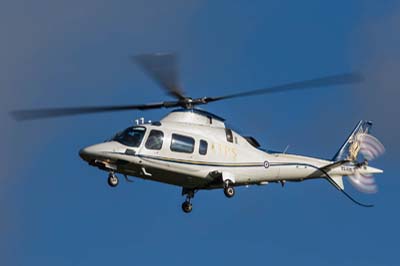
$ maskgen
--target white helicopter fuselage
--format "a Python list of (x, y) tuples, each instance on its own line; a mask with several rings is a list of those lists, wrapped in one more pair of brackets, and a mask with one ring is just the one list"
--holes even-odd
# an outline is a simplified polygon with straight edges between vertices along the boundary
[[(111, 171), (129, 176), (133, 176), (179, 186), (188, 189), (203, 189), (222, 188), (226, 179), (235, 186), (256, 184), (261, 185), (271, 182), (300, 181), (324, 176), (320, 169), (333, 163), (333, 161), (297, 155), (282, 153), (271, 153), (258, 149), (252, 140), (244, 137), (226, 127), (223, 120), (206, 112), (195, 110), (178, 110), (170, 113), (158, 123), (142, 124), (132, 127), (142, 131), (141, 142), (132, 147), (116, 139), (82, 149), (80, 153), (81, 157), (92, 165), (107, 171)], [(341, 176), (351, 173), (351, 167), (337, 167), (329, 173), (333, 176)], [(154, 139), (156, 134), (156, 145), (149, 140)]]
[[(368, 161), (376, 158), (384, 152), (383, 144), (369, 133), (372, 122), (361, 120), (333, 158), (329, 160), (284, 153), (270, 152), (263, 150), (254, 138), (242, 136), (226, 127), (224, 120), (214, 115), (195, 108), (198, 106), (220, 101), (237, 98), (295, 90), (300, 90), (339, 85), (359, 83), (364, 79), (357, 73), (347, 73), (322, 77), (258, 89), (244, 91), (217, 96), (194, 98), (186, 96), (178, 79), (177, 58), (175, 54), (167, 53), (141, 54), (132, 58), (137, 65), (162, 87), (174, 100), (151, 103), (127, 105), (93, 106), (33, 109), (12, 111), (11, 115), (19, 121), (84, 114), (133, 110), (151, 110), (165, 108), (184, 108), (171, 112), (158, 123), (139, 123), (124, 130), (108, 141), (87, 147), (80, 151), (80, 157), (91, 165), (108, 172), (108, 184), (112, 187), (118, 186), (119, 180), (116, 174), (122, 174), (129, 181), (128, 175), (182, 187), (182, 195), (186, 195), (186, 199), (181, 208), (186, 214), (192, 211), (191, 199), (198, 190), (206, 189), (223, 188), (226, 197), (231, 198), (235, 193), (235, 186), (250, 185), (263, 185), (272, 182), (300, 181), (316, 178), (324, 178), (354, 202), (362, 206), (371, 207), (357, 201), (344, 191), (342, 176), (348, 176), (352, 185), (361, 191), (371, 193), (376, 192), (377, 187), (372, 174), (383, 171), (369, 166)], [(358, 153), (365, 160), (358, 162)]]

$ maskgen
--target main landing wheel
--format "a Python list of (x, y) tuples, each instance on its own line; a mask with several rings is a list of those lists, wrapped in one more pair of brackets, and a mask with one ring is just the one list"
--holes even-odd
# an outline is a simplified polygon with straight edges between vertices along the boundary
[(224, 188), (224, 193), (226, 197), (231, 198), (235, 195), (235, 191), (234, 187), (230, 186), (228, 186)]
[(189, 213), (191, 212), (193, 207), (192, 208), (191, 199), (195, 198), (194, 197), (194, 195), (196, 191), (194, 189), (190, 189), (182, 188), (182, 195), (186, 195), (186, 199), (182, 204), (182, 209), (185, 213)]
[(192, 210), (192, 204), (188, 201), (186, 201), (182, 203), (182, 210), (186, 213), (190, 213)]
[(108, 178), (108, 185), (111, 187), (115, 187), (119, 184), (119, 180), (117, 176), (113, 173), (110, 173), (109, 177)]

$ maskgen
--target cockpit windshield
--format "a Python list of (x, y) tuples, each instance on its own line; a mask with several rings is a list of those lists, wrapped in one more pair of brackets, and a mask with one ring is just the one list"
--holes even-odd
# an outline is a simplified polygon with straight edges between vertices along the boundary
[(117, 134), (113, 139), (113, 140), (130, 147), (139, 147), (142, 141), (146, 131), (146, 127), (130, 127)]

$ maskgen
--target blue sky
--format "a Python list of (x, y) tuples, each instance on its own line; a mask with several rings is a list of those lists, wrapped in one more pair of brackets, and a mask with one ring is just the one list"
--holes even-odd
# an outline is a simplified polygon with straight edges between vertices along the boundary
[[(205, 1), (185, 0), (161, 1), (39, 1), (5, 0), (0, 5), (0, 67), (1, 139), (0, 212), (0, 263), (6, 265), (99, 265), (122, 264), (153, 265), (257, 264), (310, 265), (398, 265), (399, 230), (400, 216), (397, 210), (399, 181), (396, 167), (399, 125), (395, 121), (398, 115), (399, 43), (400, 6), (394, 1)], [(239, 188), (234, 199), (226, 199), (221, 191), (202, 191), (195, 196), (193, 213), (185, 216), (179, 208), (183, 200), (179, 188), (142, 180), (131, 184), (123, 182), (116, 190), (106, 186), (106, 173), (85, 164), (78, 156), (78, 149), (104, 140), (142, 116), (153, 121), (161, 118), (166, 111), (129, 112), (18, 123), (9, 118), (8, 111), (19, 108), (111, 104), (132, 104), (158, 101), (169, 98), (128, 59), (131, 55), (158, 51), (174, 51), (180, 54), (181, 77), (185, 90), (192, 96), (212, 96), (354, 70), (363, 72), (367, 79), (363, 85), (238, 99), (209, 105), (206, 109), (223, 117), (241, 133), (254, 136), (268, 149), (281, 150), (290, 145), (289, 152), (331, 158), (359, 119), (374, 119), (374, 133), (387, 146), (387, 154), (372, 164), (386, 171), (377, 178), (380, 190), (377, 195), (361, 195), (346, 184), (349, 192), (365, 202), (375, 203), (376, 207), (367, 209), (354, 205), (323, 180), (289, 184), (284, 188), (274, 184), (263, 187)]]

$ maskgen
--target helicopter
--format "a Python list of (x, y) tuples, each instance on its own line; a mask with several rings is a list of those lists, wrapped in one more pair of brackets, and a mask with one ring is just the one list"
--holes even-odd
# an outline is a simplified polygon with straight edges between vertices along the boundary
[(281, 152), (267, 151), (261, 148), (259, 143), (255, 138), (241, 135), (227, 126), (223, 118), (199, 108), (198, 106), (228, 99), (274, 93), (359, 83), (364, 79), (358, 73), (347, 73), (264, 88), (215, 97), (192, 98), (185, 95), (178, 79), (177, 55), (169, 53), (135, 55), (132, 59), (175, 100), (139, 105), (54, 108), (18, 110), (10, 113), (17, 121), (41, 119), (56, 117), (107, 112), (135, 110), (146, 110), (164, 108), (175, 108), (159, 121), (146, 123), (143, 118), (106, 141), (86, 147), (79, 151), (80, 157), (91, 166), (96, 167), (108, 173), (107, 184), (114, 188), (120, 183), (117, 174), (123, 175), (127, 181), (132, 182), (131, 176), (181, 187), (185, 199), (181, 207), (186, 214), (193, 210), (192, 201), (196, 193), (201, 190), (222, 189), (227, 198), (232, 198), (235, 194), (235, 188), (239, 186), (264, 185), (271, 183), (278, 183), (284, 186), (286, 182), (299, 182), (312, 179), (325, 179), (353, 202), (363, 207), (372, 207), (373, 205), (361, 203), (344, 190), (343, 178), (348, 177), (351, 184), (358, 190), (368, 193), (376, 193), (377, 187), (373, 174), (381, 174), (383, 170), (369, 166), (368, 162), (384, 153), (384, 147), (370, 132), (373, 122), (361, 120), (356, 126), (332, 159), (324, 159)]

